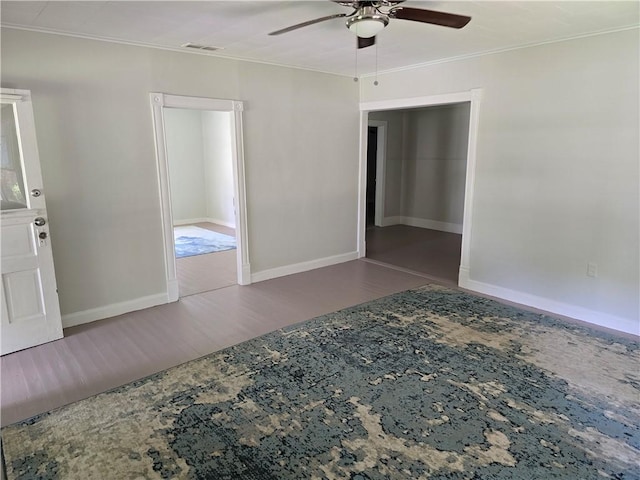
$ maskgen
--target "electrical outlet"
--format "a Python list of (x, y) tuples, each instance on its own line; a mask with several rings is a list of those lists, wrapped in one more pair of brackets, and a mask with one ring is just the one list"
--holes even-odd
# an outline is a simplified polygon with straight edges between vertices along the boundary
[(597, 277), (598, 273), (598, 268), (596, 263), (590, 262), (587, 265), (587, 273), (586, 271), (587, 276), (592, 277)]

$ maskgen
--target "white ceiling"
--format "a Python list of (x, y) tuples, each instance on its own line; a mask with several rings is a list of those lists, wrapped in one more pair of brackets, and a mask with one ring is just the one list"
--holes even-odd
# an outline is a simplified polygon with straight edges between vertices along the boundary
[[(267, 36), (269, 32), (315, 18), (352, 10), (327, 0), (248, 1), (4, 1), (0, 2), (0, 22), (6, 26), (189, 51), (180, 46), (188, 42), (224, 48), (210, 55), (252, 60), (353, 76), (356, 69), (356, 38), (345, 28), (344, 19), (330, 20), (279, 36)], [(458, 57), (479, 54), (597, 33), (635, 27), (640, 24), (640, 2), (634, 1), (410, 1), (405, 6), (443, 11), (471, 16), (471, 22), (460, 30), (396, 19), (378, 36), (378, 45), (358, 51), (358, 75), (373, 73), (377, 67), (379, 72)]]

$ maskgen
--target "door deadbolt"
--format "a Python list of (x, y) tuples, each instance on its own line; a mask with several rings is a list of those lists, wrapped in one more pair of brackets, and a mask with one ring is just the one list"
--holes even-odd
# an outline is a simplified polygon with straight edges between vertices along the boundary
[(38, 217), (34, 219), (34, 224), (39, 227), (44, 226), (46, 223), (45, 219), (42, 217)]
[(37, 197), (41, 196), (42, 193), (40, 189), (33, 189), (31, 192), (32, 197)]
[(47, 238), (47, 232), (43, 232), (45, 231), (41, 232), (40, 232), (38, 236), (39, 236), (39, 238), (43, 240)]

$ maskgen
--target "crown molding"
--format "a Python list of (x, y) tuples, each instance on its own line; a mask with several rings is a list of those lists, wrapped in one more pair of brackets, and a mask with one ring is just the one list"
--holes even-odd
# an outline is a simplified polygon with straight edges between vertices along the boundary
[(499, 49), (456, 56), (427, 62), (389, 69), (361, 75), (360, 78), (370, 78), (378, 75), (394, 73), (416, 69), (440, 64), (453, 62), (502, 53), (517, 50), (531, 48), (544, 45), (564, 42), (584, 38), (592, 37), (636, 29), (640, 29), (640, 25), (633, 25), (614, 29), (592, 32), (578, 35), (540, 42), (536, 42), (522, 45), (516, 45)]

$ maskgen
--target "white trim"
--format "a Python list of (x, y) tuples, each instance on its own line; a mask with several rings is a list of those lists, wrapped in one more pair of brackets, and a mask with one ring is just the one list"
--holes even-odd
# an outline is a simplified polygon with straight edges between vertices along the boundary
[(63, 328), (71, 327), (99, 320), (113, 317), (127, 313), (152, 307), (168, 303), (168, 294), (157, 294), (153, 295), (113, 304), (61, 316)]
[(469, 268), (470, 262), (470, 250), (472, 231), (472, 223), (473, 217), (472, 212), (474, 203), (476, 166), (477, 142), (479, 127), (479, 116), (482, 93), (482, 89), (472, 89), (471, 93), (469, 129), (465, 186), (465, 193), (462, 230), (461, 263), (461, 267)]
[(474, 280), (469, 277), (469, 269), (461, 266), (459, 273), (459, 286), (465, 289), (506, 300), (555, 314), (561, 315), (600, 326), (635, 335), (640, 335), (640, 325), (637, 321), (600, 312), (542, 297), (529, 294)]
[(394, 110), (419, 107), (426, 107), (449, 104), (468, 102), (472, 101), (473, 92), (479, 92), (480, 89), (475, 89), (468, 91), (425, 96), (365, 102), (360, 102), (360, 110), (367, 112), (373, 111)]
[[(2, 88), (2, 92), (0, 92), (0, 101), (3, 103), (15, 103), (19, 101), (30, 101), (30, 91), (26, 90), (8, 89)], [(19, 93), (23, 91), (25, 93)]]
[(388, 217), (384, 217), (381, 226), (385, 227), (395, 225), (400, 225), (404, 224), (404, 217), (402, 216), (390, 216)]
[(349, 252), (351, 253), (342, 254), (299, 263), (256, 272), (251, 275), (252, 282), (258, 282), (280, 277), (304, 272), (354, 260), (359, 259), (358, 252)]
[(229, 112), (234, 111), (235, 105), (234, 100), (208, 98), (204, 97), (197, 97), (152, 93), (152, 95), (162, 95), (162, 107), (167, 108), (175, 108), (208, 111), (225, 111)]
[(368, 120), (368, 126), (377, 127), (376, 172), (375, 210), (375, 215), (374, 224), (377, 226), (382, 226), (384, 214), (386, 179), (386, 149), (388, 130), (388, 122), (384, 121)]
[(458, 234), (463, 234), (463, 224), (458, 224), (414, 217), (400, 216), (391, 216), (389, 217), (384, 217), (380, 226), (385, 227), (395, 225), (405, 225), (434, 230)]
[(404, 217), (404, 224), (407, 225), (422, 228), (457, 234), (462, 234), (463, 230), (463, 225), (447, 222), (425, 219), (409, 217)]
[(211, 223), (223, 226), (230, 228), (235, 229), (235, 223), (219, 219), (217, 219), (209, 217), (206, 221), (205, 223)]
[(165, 255), (165, 268), (168, 302), (178, 301), (179, 295), (177, 284), (177, 276), (173, 228), (174, 224), (171, 203), (169, 171), (165, 135), (164, 108), (182, 108), (199, 110), (228, 112), (232, 116), (231, 129), (232, 145), (232, 159), (236, 222), (237, 264), (237, 278), (240, 285), (250, 284), (250, 268), (248, 252), (248, 245), (243, 141), (242, 130), (242, 114), (244, 106), (242, 101), (183, 96), (151, 92), (150, 98), (156, 147), (157, 170), (160, 195), (161, 217), (163, 232), (163, 243)]
[[(358, 251), (359, 257), (364, 257), (366, 253), (365, 237), (366, 219), (365, 199), (366, 191), (366, 156), (367, 144), (366, 129), (369, 111), (394, 110), (406, 108), (425, 107), (447, 104), (470, 102), (470, 110), (469, 131), (466, 170), (464, 207), (462, 231), (461, 268), (468, 269), (470, 264), (470, 251), (473, 215), (477, 141), (479, 125), (479, 111), (482, 94), (482, 89), (474, 89), (467, 91), (427, 96), (360, 103), (361, 134), (360, 141), (360, 166), (358, 224)], [(399, 217), (391, 217), (384, 220), (389, 221)]]
[(177, 226), (190, 225), (197, 223), (207, 223), (210, 221), (209, 219), (204, 217), (199, 217), (201, 218), (194, 218), (181, 220), (177, 220), (173, 219), (173, 227)]
[(237, 276), (239, 285), (249, 285), (251, 282), (251, 272), (249, 255), (247, 206), (244, 161), (243, 116), (244, 104), (240, 101), (233, 101), (233, 119), (231, 126), (232, 142), (235, 148), (232, 149), (232, 161), (234, 185), (234, 198), (235, 224), (236, 241), (238, 246), (237, 259)]
[(339, 73), (315, 68), (268, 61), (257, 59), (250, 59), (222, 53), (225, 47), (219, 47), (221, 51), (215, 52), (183, 47), (172, 47), (133, 41), (93, 35), (67, 32), (39, 27), (35, 27), (3, 23), (2, 28), (26, 31), (63, 36), (88, 40), (105, 42), (144, 48), (148, 48), (188, 54), (206, 56), (224, 60), (245, 62), (293, 69), (314, 72), (343, 77), (353, 78), (353, 74), (349, 73)]
[(360, 115), (359, 160), (358, 193), (358, 204), (357, 233), (356, 244), (357, 258), (362, 258), (366, 256), (366, 190), (367, 180), (366, 176), (367, 160), (368, 124), (368, 112), (361, 110)]
[(235, 228), (235, 224), (232, 222), (224, 221), (219, 219), (215, 219), (210, 217), (202, 217), (200, 218), (196, 218), (180, 220), (173, 220), (173, 225), (176, 226), (189, 225), (197, 223), (212, 223), (230, 228)]
[(161, 218), (163, 233), (163, 247), (165, 254), (165, 277), (167, 288), (167, 302), (174, 302), (178, 300), (177, 289), (168, 287), (177, 280), (177, 275), (176, 262), (173, 253), (175, 249), (172, 227), (173, 223), (172, 219), (171, 198), (169, 179), (169, 173), (168, 158), (166, 148), (164, 117), (162, 110), (164, 99), (162, 94), (150, 94), (152, 107), (153, 125), (155, 139), (157, 166), (158, 180), (160, 196)]
[(382, 226), (399, 225), (405, 225), (422, 228), (458, 234), (463, 234), (463, 225), (452, 223), (414, 217), (400, 216), (395, 216), (391, 217), (384, 217)]
[(176, 302), (179, 297), (179, 286), (177, 278), (168, 281), (167, 286), (167, 303)]
[(454, 62), (513, 51), (569, 41), (585, 38), (637, 29), (639, 28), (637, 24), (618, 28), (587, 33), (563, 38), (512, 46), (486, 51), (473, 53), (451, 57), (399, 67), (382, 70), (361, 75), (360, 78), (375, 77), (381, 75), (394, 73), (422, 68), (440, 64)]
[[(227, 60), (261, 64), (307, 71), (352, 78), (352, 73), (341, 73), (313, 68), (246, 58), (207, 51), (178, 47), (171, 47), (93, 35), (67, 32), (51, 29), (7, 23), (3, 23), (1, 28), (64, 36), (76, 38), (147, 48), (198, 55), (202, 55)], [(359, 78), (365, 78), (415, 69), (445, 63), (453, 62), (511, 51), (591, 37), (637, 29), (637, 24), (618, 28), (586, 33), (578, 35), (545, 41), (513, 46), (441, 59), (368, 73), (359, 75)], [(360, 83), (360, 92), (363, 87)]]

